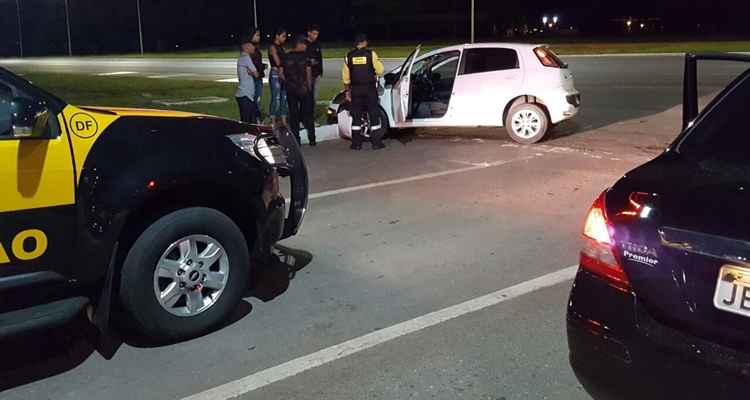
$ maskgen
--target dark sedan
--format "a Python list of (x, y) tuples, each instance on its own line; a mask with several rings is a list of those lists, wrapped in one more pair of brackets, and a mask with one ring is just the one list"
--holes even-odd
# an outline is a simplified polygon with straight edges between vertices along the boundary
[(571, 365), (582, 384), (596, 399), (615, 398), (635, 399), (652, 398), (747, 398), (750, 388), (750, 136), (747, 121), (750, 104), (750, 70), (742, 74), (698, 114), (696, 68), (698, 60), (750, 62), (747, 56), (715, 54), (688, 55), (686, 59), (684, 118), (683, 132), (666, 152), (650, 162), (630, 172), (596, 200), (586, 218), (579, 270), (568, 303), (567, 326)]

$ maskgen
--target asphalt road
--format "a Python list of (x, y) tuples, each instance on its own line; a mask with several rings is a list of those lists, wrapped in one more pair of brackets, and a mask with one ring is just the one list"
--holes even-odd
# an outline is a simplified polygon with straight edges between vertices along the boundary
[[(115, 348), (110, 361), (94, 350), (81, 321), (49, 334), (1, 343), (0, 397), (4, 399), (181, 399), (226, 384), (235, 389), (255, 376), (256, 390), (234, 392), (244, 399), (461, 399), (589, 399), (568, 366), (563, 314), (570, 283), (568, 278), (419, 330), (398, 330), (401, 323), (411, 326), (425, 321), (425, 315), (576, 265), (582, 220), (592, 200), (623, 173), (656, 155), (678, 132), (681, 73), (679, 57), (607, 58), (569, 59), (585, 102), (580, 118), (559, 127), (542, 145), (522, 146), (509, 142), (501, 130), (430, 130), (389, 140), (385, 151), (350, 152), (342, 141), (327, 142), (304, 150), (310, 168), (313, 197), (301, 234), (283, 243), (295, 257), (292, 280), (285, 268), (264, 275), (260, 290), (250, 293), (227, 327), (206, 336), (174, 345), (150, 347), (133, 338)], [(708, 82), (704, 93), (712, 92), (737, 72), (736, 68), (712, 66), (702, 70)], [(377, 332), (402, 332), (345, 357), (347, 344)], [(205, 399), (227, 399), (218, 391)]]

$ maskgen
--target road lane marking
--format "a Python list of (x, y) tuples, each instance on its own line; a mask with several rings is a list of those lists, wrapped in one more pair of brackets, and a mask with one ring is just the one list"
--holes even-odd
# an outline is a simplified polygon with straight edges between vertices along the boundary
[(470, 314), (541, 289), (547, 288), (571, 280), (575, 275), (579, 266), (575, 265), (518, 284), (504, 289), (451, 306), (347, 341), (236, 380), (184, 398), (181, 400), (225, 400), (237, 397), (271, 384), (294, 376), (309, 370), (366, 350), (409, 334), (417, 332), (465, 315)]
[(99, 76), (114, 76), (127, 75), (136, 74), (136, 72), (128, 71), (115, 71), (117, 72), (112, 72), (102, 73), (96, 74)]
[(229, 99), (220, 97), (212, 96), (205, 97), (201, 97), (192, 99), (184, 100), (153, 100), (153, 102), (159, 104), (167, 106), (176, 106), (198, 104), (212, 104), (223, 103), (229, 101)]
[(364, 190), (381, 187), (440, 177), (501, 166), (511, 163), (522, 161), (527, 161), (542, 156), (538, 154), (534, 155), (499, 161), (482, 163), (466, 167), (438, 172), (425, 174), (404, 178), (378, 182), (338, 189), (315, 193), (309, 195), (309, 199), (315, 199)]
[(146, 78), (155, 79), (166, 79), (170, 78), (187, 77), (196, 76), (196, 74), (192, 73), (176, 73), (174, 74), (151, 75)]
[[(226, 83), (237, 83), (239, 82), (238, 78), (227, 78), (223, 79), (219, 79), (215, 81), (217, 82)], [(267, 83), (269, 82), (268, 78), (263, 78), (263, 83)]]

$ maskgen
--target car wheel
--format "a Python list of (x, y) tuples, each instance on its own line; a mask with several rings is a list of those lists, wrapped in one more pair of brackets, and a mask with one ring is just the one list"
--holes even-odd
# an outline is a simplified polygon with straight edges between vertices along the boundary
[(380, 121), (381, 125), (381, 130), (380, 134), (381, 138), (382, 138), (386, 137), (389, 133), (390, 129), (389, 124), (388, 117), (384, 110), (381, 108), (379, 108)]
[(540, 106), (530, 103), (525, 103), (514, 106), (507, 114), (505, 124), (507, 132), (514, 141), (524, 144), (530, 144), (538, 142), (544, 137), (548, 130), (549, 122), (546, 112)]
[(120, 298), (127, 319), (139, 333), (158, 341), (174, 341), (195, 337), (208, 332), (224, 323), (239, 303), (248, 283), (250, 257), (244, 235), (236, 224), (228, 217), (217, 210), (206, 208), (188, 208), (173, 212), (157, 220), (140, 235), (126, 255), (121, 273)]
[[(351, 129), (353, 120), (349, 108), (341, 106), (339, 109), (337, 116), (338, 133), (341, 138), (344, 139), (350, 140), (352, 136), (352, 131)], [(389, 132), (390, 129), (387, 115), (383, 109), (379, 107), (379, 111), (381, 123), (381, 137), (385, 137)], [(366, 136), (370, 138), (371, 134), (370, 130), (371, 128), (368, 124)]]

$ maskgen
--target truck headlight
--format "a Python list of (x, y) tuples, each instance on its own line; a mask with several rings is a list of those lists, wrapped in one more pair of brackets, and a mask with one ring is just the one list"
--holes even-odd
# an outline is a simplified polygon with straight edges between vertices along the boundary
[(242, 134), (238, 134), (228, 135), (231, 141), (241, 149), (248, 153), (255, 158), (262, 158), (261, 160), (273, 166), (274, 165), (285, 163), (286, 159), (283, 147), (276, 143), (269, 143), (272, 139), (268, 139), (262, 138), (258, 140), (257, 149), (257, 153), (255, 148), (256, 136), (248, 133), (244, 133)]

